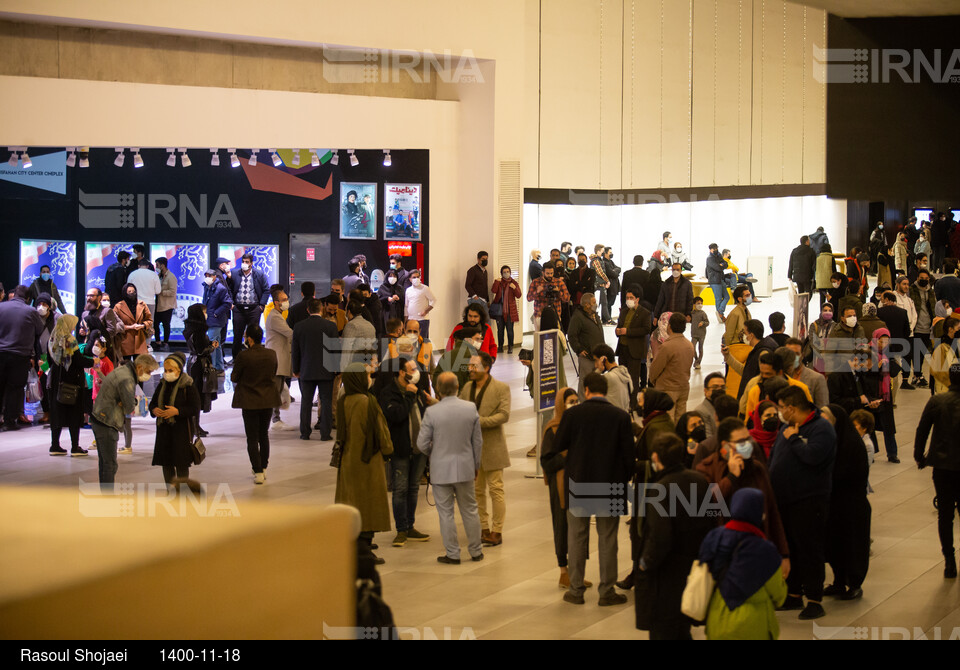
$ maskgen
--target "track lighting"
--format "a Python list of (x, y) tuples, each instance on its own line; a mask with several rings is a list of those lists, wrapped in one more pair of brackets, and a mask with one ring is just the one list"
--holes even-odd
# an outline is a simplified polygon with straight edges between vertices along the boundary
[(79, 167), (82, 168), (89, 168), (89, 147), (79, 147), (78, 149)]
[(174, 148), (167, 148), (168, 154), (169, 154), (166, 163), (167, 167), (175, 167), (176, 163), (176, 157)]
[(355, 167), (359, 165), (359, 161), (355, 154), (355, 149), (348, 149), (348, 153), (350, 161), (351, 167)]
[(134, 168), (143, 168), (144, 163), (139, 151), (139, 148), (131, 148), (131, 150), (134, 154), (133, 160), (133, 164)]
[(330, 164), (334, 166), (338, 166), (339, 162), (339, 150), (332, 150), (332, 156), (330, 162)]
[(392, 164), (391, 154), (389, 149), (382, 151), (385, 155), (383, 161), (383, 167), (390, 167)]
[(74, 147), (66, 147), (68, 153), (66, 159), (66, 166), (72, 168), (76, 167), (76, 156)]
[(31, 168), (33, 164), (25, 148), (22, 154), (22, 165), (21, 165), (23, 169), (27, 169)]
[(8, 163), (11, 167), (17, 167), (19, 162), (19, 155), (15, 150), (11, 149), (11, 154), (9, 158)]
[(115, 150), (117, 154), (114, 162), (115, 166), (122, 168), (124, 164), (125, 158), (124, 148), (116, 148)]
[(215, 148), (210, 148), (211, 154), (211, 160), (210, 162), (211, 166), (218, 167), (220, 163), (219, 156), (219, 149)]
[(236, 168), (240, 166), (240, 161), (236, 153), (236, 148), (228, 149), (230, 156), (230, 162), (232, 168)]
[(258, 149), (251, 149), (251, 154), (248, 161), (248, 166), (255, 167), (257, 164), (257, 157)]
[(293, 153), (293, 166), (295, 167), (299, 167), (300, 165), (300, 151), (299, 149), (295, 149)]
[(274, 167), (279, 167), (284, 164), (276, 149), (268, 149), (271, 155), (271, 159)]
[(187, 153), (187, 148), (180, 148), (179, 150), (181, 153), (181, 164), (183, 168), (189, 167), (193, 164)]

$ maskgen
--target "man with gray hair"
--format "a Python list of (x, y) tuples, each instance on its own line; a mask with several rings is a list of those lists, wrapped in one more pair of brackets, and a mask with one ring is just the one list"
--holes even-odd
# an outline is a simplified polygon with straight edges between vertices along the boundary
[(454, 514), (454, 499), (458, 505), (468, 542), (468, 550), (473, 561), (482, 561), (481, 525), (474, 487), (481, 463), (482, 437), (478, 412), (474, 403), (458, 398), (459, 383), (455, 374), (446, 371), (438, 376), (436, 385), (441, 401), (426, 409), (417, 440), (418, 449), (429, 458), (430, 471), (445, 553), (436, 560), (442, 564), (460, 564), (460, 548)]
[(584, 396), (584, 378), (594, 372), (594, 362), (591, 354), (596, 346), (605, 343), (603, 328), (596, 312), (597, 301), (593, 293), (585, 292), (581, 298), (580, 303), (573, 312), (567, 332), (567, 338), (572, 349), (578, 356), (578, 393), (582, 400)]
[(117, 449), (119, 432), (124, 426), (124, 418), (136, 408), (135, 388), (137, 384), (147, 381), (159, 365), (153, 357), (147, 354), (141, 354), (133, 361), (126, 361), (116, 367), (102, 382), (90, 416), (92, 431), (96, 440), (99, 465), (99, 480), (103, 491), (112, 491), (117, 470)]

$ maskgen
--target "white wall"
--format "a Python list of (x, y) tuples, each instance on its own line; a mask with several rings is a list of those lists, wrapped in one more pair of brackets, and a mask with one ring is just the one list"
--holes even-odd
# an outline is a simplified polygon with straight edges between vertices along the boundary
[[(535, 248), (542, 250), (544, 259), (565, 240), (583, 246), (591, 253), (594, 245), (602, 243), (613, 248), (615, 262), (625, 270), (631, 268), (633, 255), (640, 254), (647, 260), (659, 244), (663, 232), (671, 231), (675, 242), (682, 243), (698, 275), (703, 275), (709, 244), (715, 242), (722, 248), (731, 248), (733, 261), (745, 272), (749, 256), (773, 256), (774, 289), (787, 288), (786, 272), (791, 250), (799, 244), (800, 237), (823, 226), (835, 249), (846, 249), (846, 201), (829, 199), (825, 196), (790, 197), (609, 206), (563, 205), (524, 205), (524, 257), (529, 263), (529, 252)], [(530, 303), (525, 303), (525, 318), (529, 319)], [(524, 322), (525, 329), (529, 330), (529, 322)]]

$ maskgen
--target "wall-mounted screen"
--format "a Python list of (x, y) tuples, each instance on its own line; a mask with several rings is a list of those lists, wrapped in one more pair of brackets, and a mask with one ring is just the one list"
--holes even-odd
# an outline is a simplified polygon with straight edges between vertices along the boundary
[(50, 269), (50, 280), (56, 287), (63, 306), (55, 304), (52, 306), (67, 314), (75, 314), (76, 302), (76, 242), (47, 240), (20, 239), (20, 282), (29, 287), (40, 278), (39, 288), (46, 286), (41, 277), (41, 268), (47, 265)]
[[(134, 260), (136, 257), (133, 251), (133, 243), (114, 243), (86, 242), (85, 247), (85, 290), (95, 288), (105, 291), (105, 279), (107, 271), (117, 260), (117, 254), (121, 251), (127, 251)], [(109, 296), (113, 299), (118, 299), (114, 296)]]
[[(218, 257), (227, 258), (231, 263), (231, 272), (235, 277), (241, 270), (241, 262), (244, 254), (249, 253), (253, 255), (253, 268), (263, 273), (268, 286), (279, 283), (279, 266), (278, 262), (279, 250), (279, 245), (253, 245), (219, 244), (218, 249)], [(228, 330), (227, 340), (232, 341), (232, 317), (227, 326)], [(261, 326), (264, 322), (261, 317)]]
[(168, 270), (177, 280), (177, 304), (171, 320), (172, 339), (182, 340), (183, 323), (190, 305), (203, 301), (204, 272), (210, 267), (209, 246), (205, 244), (162, 244), (150, 243), (150, 259), (161, 257), (167, 258)]

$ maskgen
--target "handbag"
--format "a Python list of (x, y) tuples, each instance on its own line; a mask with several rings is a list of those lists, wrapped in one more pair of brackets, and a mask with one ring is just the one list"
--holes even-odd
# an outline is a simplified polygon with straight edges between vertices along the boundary
[(209, 359), (204, 360), (202, 369), (203, 373), (202, 393), (207, 394), (217, 394), (219, 391), (219, 381), (217, 372)]
[(62, 382), (60, 383), (57, 395), (57, 402), (64, 405), (76, 405), (79, 395), (80, 388), (78, 385)]
[(35, 403), (40, 402), (42, 398), (39, 378), (36, 371), (31, 368), (28, 374), (25, 390), (25, 399), (27, 403)]
[(202, 463), (205, 458), (206, 454), (205, 446), (201, 438), (197, 434), (197, 429), (198, 423), (192, 422), (194, 439), (191, 444), (191, 448), (193, 459), (193, 464), (198, 465)]
[(331, 467), (338, 469), (340, 468), (342, 460), (343, 446), (341, 441), (337, 440), (333, 445), (330, 463)]
[(503, 314), (503, 292), (505, 291), (505, 287), (502, 287), (501, 297), (499, 301), (492, 302), (489, 306), (488, 313), (489, 317), (494, 319), (498, 319), (502, 318)]
[(681, 606), (681, 613), (700, 623), (706, 619), (711, 598), (716, 587), (716, 583), (711, 572), (708, 564), (695, 560), (692, 566), (682, 595)]

